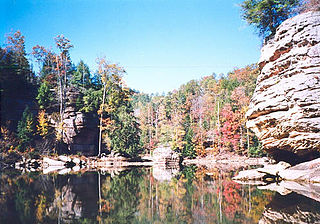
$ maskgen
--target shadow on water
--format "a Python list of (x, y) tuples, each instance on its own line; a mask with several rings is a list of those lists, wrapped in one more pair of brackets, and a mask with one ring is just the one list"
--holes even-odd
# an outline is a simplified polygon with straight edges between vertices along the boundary
[[(273, 192), (259, 189), (252, 186), (238, 184), (231, 180), (233, 173), (214, 169), (208, 170), (204, 168), (193, 166), (187, 167), (161, 167), (133, 168), (110, 173), (103, 171), (61, 175), (57, 174), (25, 173), (20, 173), (16, 171), (4, 172), (0, 173), (0, 223), (128, 223), (256, 223), (260, 222), (264, 223), (285, 222), (294, 218), (298, 220), (319, 221), (320, 204), (312, 200), (293, 193), (286, 196), (282, 196)], [(279, 214), (281, 221), (273, 219), (272, 214)]]

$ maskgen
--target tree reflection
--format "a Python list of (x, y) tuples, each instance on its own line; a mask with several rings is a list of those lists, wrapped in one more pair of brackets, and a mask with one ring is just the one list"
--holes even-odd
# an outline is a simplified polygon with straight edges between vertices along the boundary
[(134, 219), (138, 211), (137, 207), (141, 197), (139, 184), (142, 180), (143, 170), (133, 169), (129, 171), (124, 171), (117, 176), (112, 177), (110, 176), (105, 177), (102, 183), (102, 200), (101, 198), (102, 205), (101, 210), (103, 216), (98, 219), (102, 219), (103, 223), (131, 223)]
[[(208, 170), (204, 168), (194, 167), (184, 167), (180, 172), (169, 171), (173, 174), (171, 179), (154, 177), (152, 168), (145, 169), (139, 168), (119, 171), (117, 175), (99, 172), (90, 172), (68, 175), (45, 175), (34, 173), (24, 174), (3, 172), (0, 177), (1, 189), (0, 200), (0, 223), (140, 223), (257, 223), (261, 217), (266, 205), (272, 198), (273, 192), (259, 190), (255, 187), (237, 184), (231, 180), (232, 173), (214, 169)], [(158, 169), (157, 175), (161, 174)]]

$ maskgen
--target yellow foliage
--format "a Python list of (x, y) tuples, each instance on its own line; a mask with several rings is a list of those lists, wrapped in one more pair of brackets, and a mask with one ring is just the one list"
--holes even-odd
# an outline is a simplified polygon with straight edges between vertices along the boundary
[(2, 135), (4, 140), (8, 140), (9, 138), (9, 131), (5, 126), (1, 126), (1, 135)]
[(44, 214), (45, 216), (46, 199), (44, 195), (39, 195), (37, 200), (36, 201), (35, 206), (36, 204), (36, 216), (38, 221), (42, 222), (43, 220)]
[(45, 112), (44, 110), (41, 110), (38, 115), (38, 121), (37, 130), (40, 136), (46, 136), (48, 133), (48, 129), (49, 125), (46, 117)]
[(63, 125), (65, 124), (62, 122), (60, 122), (57, 127), (56, 130), (56, 137), (59, 142), (61, 140), (63, 136), (62, 135), (64, 129)]

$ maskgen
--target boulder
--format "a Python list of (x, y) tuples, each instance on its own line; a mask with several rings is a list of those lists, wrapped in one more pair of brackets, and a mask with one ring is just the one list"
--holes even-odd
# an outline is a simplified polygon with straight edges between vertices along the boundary
[(170, 164), (168, 163), (172, 164), (179, 163), (179, 157), (178, 153), (174, 152), (171, 148), (167, 147), (160, 147), (153, 150), (152, 160), (157, 163)]
[[(260, 73), (257, 80), (257, 84), (247, 114), (247, 127), (254, 131), (264, 148), (272, 155), (280, 151), (289, 151), (295, 153), (302, 151), (318, 151), (320, 148), (320, 11), (316, 12), (309, 12), (301, 14), (285, 21), (280, 25), (273, 39), (267, 42), (261, 50), (261, 56), (259, 61)], [(296, 160), (293, 164), (309, 160), (320, 156), (320, 154), (311, 154), (309, 159), (292, 158)], [(278, 162), (282, 157), (288, 157), (285, 152), (279, 156)]]
[(254, 180), (263, 179), (265, 175), (273, 176), (278, 178), (278, 180), (294, 181), (299, 182), (316, 183), (320, 183), (320, 158), (314, 160), (302, 163), (292, 167), (287, 163), (283, 162), (279, 162), (278, 164), (269, 165), (265, 165), (263, 168), (259, 168), (255, 169), (242, 171), (236, 176), (232, 179), (239, 180)]
[(65, 162), (53, 159), (46, 157), (43, 158), (43, 163), (44, 167), (57, 167), (64, 168)]

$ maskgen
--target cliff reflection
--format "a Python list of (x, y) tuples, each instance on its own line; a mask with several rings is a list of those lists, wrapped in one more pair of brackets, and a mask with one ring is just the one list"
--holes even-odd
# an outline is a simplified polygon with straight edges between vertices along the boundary
[(280, 223), (320, 223), (320, 202), (316, 201), (302, 195), (293, 192), (287, 195), (282, 195), (278, 193), (274, 196), (271, 202), (266, 205), (265, 209), (259, 223), (263, 224)]
[[(174, 169), (166, 170), (147, 168), (128, 169), (111, 174), (104, 172), (86, 172), (81, 174), (55, 175), (45, 175), (37, 173), (22, 174), (15, 172), (1, 174), (0, 179), (1, 184), (0, 189), (0, 223), (257, 223), (261, 217), (266, 204), (270, 202), (273, 195), (270, 191), (263, 191), (249, 186), (239, 185), (231, 180), (231, 173), (221, 171), (217, 169), (209, 170), (193, 167), (186, 167), (181, 170)], [(161, 173), (166, 174), (163, 179)]]

